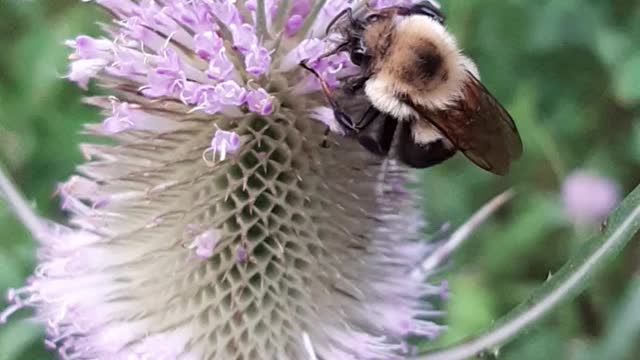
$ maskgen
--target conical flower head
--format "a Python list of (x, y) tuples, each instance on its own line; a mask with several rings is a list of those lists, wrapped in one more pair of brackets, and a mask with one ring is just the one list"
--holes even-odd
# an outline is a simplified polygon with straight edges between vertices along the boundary
[(93, 78), (113, 96), (88, 98), (87, 102), (104, 110), (105, 122), (86, 126), (91, 134), (112, 138), (113, 145), (85, 144), (80, 148), (88, 160), (58, 191), (71, 217), (69, 226), (53, 225), (41, 237), (40, 264), (24, 288), (10, 291), (11, 306), (1, 315), (0, 321), (22, 306), (32, 306), (47, 329), (47, 345), (57, 349), (62, 358), (95, 359), (307, 359), (310, 344), (322, 359), (394, 359), (408, 352), (405, 341), (408, 336), (435, 337), (442, 328), (429, 320), (436, 314), (424, 299), (444, 294), (442, 287), (424, 284), (423, 276), (409, 276), (430, 248), (416, 241), (422, 223), (405, 186), (406, 170), (367, 152), (352, 139), (325, 134), (326, 125), (335, 125), (315, 78), (297, 65), (304, 59), (334, 87), (355, 68), (344, 53), (320, 58), (333, 44), (324, 38), (325, 27), (341, 11), (352, 5), (348, 1), (274, 0), (237, 1), (223, 0), (96, 0), (115, 17), (104, 38), (81, 36), (67, 43), (74, 49), (69, 79), (85, 87)]

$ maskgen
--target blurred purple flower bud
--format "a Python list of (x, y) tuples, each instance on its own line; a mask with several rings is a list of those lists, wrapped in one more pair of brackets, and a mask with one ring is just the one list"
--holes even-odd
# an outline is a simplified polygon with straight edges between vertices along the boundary
[(300, 29), (303, 25), (304, 19), (301, 15), (292, 15), (288, 20), (285, 26), (285, 34), (290, 37), (295, 35)]
[(245, 264), (248, 260), (248, 254), (246, 248), (242, 245), (241, 244), (236, 247), (235, 254), (235, 259), (237, 263), (241, 264)]
[(562, 199), (565, 211), (568, 217), (578, 224), (595, 224), (605, 219), (608, 214), (617, 204), (620, 200), (620, 190), (618, 185), (613, 181), (609, 179), (582, 171), (576, 171), (567, 177), (562, 186)]

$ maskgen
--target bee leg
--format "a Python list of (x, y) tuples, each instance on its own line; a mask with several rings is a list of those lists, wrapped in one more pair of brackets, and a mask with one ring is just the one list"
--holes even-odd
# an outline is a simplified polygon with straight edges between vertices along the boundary
[(415, 168), (427, 168), (438, 164), (452, 157), (456, 152), (456, 148), (445, 139), (439, 139), (426, 144), (418, 144), (413, 137), (412, 130), (412, 123), (404, 121), (400, 125), (400, 133), (396, 148), (399, 160), (409, 166)]
[(332, 93), (328, 85), (324, 79), (320, 76), (318, 72), (307, 65), (306, 61), (302, 61), (299, 65), (316, 76), (321, 86), (323, 92), (333, 110), (334, 116), (337, 122), (342, 126), (344, 130), (347, 135), (352, 135), (357, 132), (356, 126), (350, 116), (345, 113), (341, 108), (337, 101), (333, 97)]
[(349, 44), (350, 43), (346, 42), (340, 44), (333, 49), (328, 51), (317, 57), (318, 59), (322, 59), (330, 56), (335, 55), (343, 51), (347, 51), (348, 49)]
[(342, 18), (346, 15), (349, 19), (352, 24), (354, 22), (352, 14), (352, 8), (348, 7), (336, 15), (329, 23), (325, 30), (325, 35), (328, 35), (334, 25)]
[(359, 76), (355, 77), (352, 77), (346, 80), (344, 87), (347, 93), (351, 94), (355, 94), (355, 93), (363, 88), (366, 82), (369, 78), (369, 76)]
[(321, 147), (324, 148), (329, 148), (328, 141), (328, 137), (330, 132), (330, 128), (327, 126), (324, 132), (323, 139), (322, 144), (321, 142)]
[(381, 115), (381, 112), (371, 105), (367, 109), (360, 119), (355, 125), (355, 129), (359, 131), (360, 131), (366, 128), (377, 118)]
[(357, 137), (360, 144), (369, 151), (377, 155), (384, 156), (388, 154), (390, 150), (398, 123), (396, 119), (380, 112), (372, 106), (365, 112), (362, 119), (358, 124), (359, 130)]

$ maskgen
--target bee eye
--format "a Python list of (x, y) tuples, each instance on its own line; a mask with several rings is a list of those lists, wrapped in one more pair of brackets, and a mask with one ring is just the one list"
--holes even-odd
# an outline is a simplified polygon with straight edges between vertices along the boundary
[(366, 17), (365, 20), (367, 23), (371, 23), (379, 21), (381, 18), (382, 20), (382, 16), (378, 14), (371, 14)]
[(354, 65), (361, 66), (364, 60), (365, 55), (363, 51), (360, 50), (356, 50), (352, 52), (351, 51), (350, 58)]

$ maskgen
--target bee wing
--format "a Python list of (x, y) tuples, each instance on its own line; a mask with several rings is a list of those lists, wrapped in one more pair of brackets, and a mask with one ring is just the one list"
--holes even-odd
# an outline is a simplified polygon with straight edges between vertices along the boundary
[(426, 120), (433, 124), (438, 130), (473, 162), (481, 168), (499, 175), (503, 175), (507, 173), (511, 162), (522, 155), (522, 143), (514, 121), (508, 113), (479, 81), (476, 77), (469, 73), (462, 92), (463, 96), (452, 105), (446, 109), (434, 111), (420, 106), (414, 106), (416, 111)]

